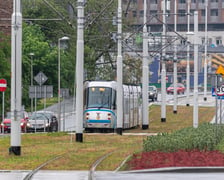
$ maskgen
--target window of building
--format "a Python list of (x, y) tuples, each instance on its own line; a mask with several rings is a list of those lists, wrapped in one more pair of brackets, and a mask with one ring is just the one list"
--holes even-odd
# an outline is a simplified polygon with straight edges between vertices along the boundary
[(211, 2), (218, 2), (218, 0), (211, 0)]
[(133, 17), (137, 17), (137, 11), (133, 10), (135, 11), (132, 11), (132, 15)]
[(183, 9), (179, 10), (178, 11), (178, 16), (182, 16), (180, 17), (185, 16), (186, 16), (186, 10), (181, 10)]
[(151, 10), (150, 13), (150, 15), (157, 16), (157, 10)]
[(205, 3), (205, 0), (198, 0), (199, 3)]
[(185, 4), (186, 2), (186, 0), (179, 0), (180, 5), (181, 4)]
[(194, 9), (190, 9), (190, 13), (193, 17), (194, 14), (195, 9), (194, 11)]
[(137, 4), (137, 0), (133, 0), (131, 1), (135, 4)]
[(201, 16), (205, 16), (205, 10), (203, 8), (201, 11)]
[(158, 4), (157, 0), (151, 0), (150, 3), (153, 4)]
[(141, 10), (139, 12), (139, 17), (143, 17), (144, 16), (144, 12), (145, 11)]
[(218, 16), (218, 9), (211, 9), (210, 14), (212, 16)]
[(123, 3), (126, 4), (127, 4), (127, 0), (123, 0)]
[(196, 3), (196, 0), (191, 0), (191, 3)]
[(217, 37), (216, 40), (216, 44), (217, 46), (221, 46), (222, 44), (222, 38), (221, 37)]

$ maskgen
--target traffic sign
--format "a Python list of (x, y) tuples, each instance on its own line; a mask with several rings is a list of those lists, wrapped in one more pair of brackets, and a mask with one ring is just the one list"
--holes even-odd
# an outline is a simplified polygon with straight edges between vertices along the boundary
[(48, 78), (47, 77), (44, 73), (40, 71), (34, 78), (35, 80), (40, 86), (46, 82)]
[(0, 92), (4, 92), (6, 90), (7, 86), (7, 81), (4, 79), (0, 79)]
[(53, 86), (51, 85), (44, 85), (42, 86), (29, 86), (29, 98), (49, 98), (53, 97)]
[(224, 96), (224, 85), (221, 86), (216, 88), (212, 88), (212, 96)]
[(224, 67), (221, 65), (220, 64), (217, 70), (216, 69), (216, 74), (219, 74), (224, 75)]

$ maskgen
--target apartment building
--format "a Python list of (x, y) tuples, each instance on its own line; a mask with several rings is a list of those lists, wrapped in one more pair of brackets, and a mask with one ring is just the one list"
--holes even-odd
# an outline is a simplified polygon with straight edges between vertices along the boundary
[[(204, 41), (205, 21), (206, 4), (206, 0), (176, 0), (177, 12), (177, 31), (184, 35), (186, 33), (187, 29), (188, 15), (187, 17), (188, 8), (188, 4), (190, 8), (190, 31), (193, 31), (194, 25), (194, 16), (193, 18), (194, 11), (198, 11), (198, 24), (200, 40), (203, 45)], [(224, 29), (224, 0), (208, 0), (207, 13), (207, 20), (208, 40), (208, 44), (212, 46), (222, 46), (224, 37), (223, 33)], [(162, 23), (163, 19), (162, 14), (163, 14), (162, 9), (162, 0), (147, 0), (147, 26), (150, 27), (151, 32), (160, 32), (162, 28)], [(126, 13), (126, 16), (131, 23), (134, 27), (138, 27), (143, 24), (144, 6), (143, 8), (144, 0), (123, 0), (123, 6)], [(174, 24), (175, 0), (166, 0), (167, 4), (167, 8), (166, 13), (167, 14), (166, 21), (167, 25), (169, 26), (168, 31), (171, 29), (174, 29)]]
[[(210, 73), (214, 72), (218, 65), (224, 65), (224, 7), (224, 0), (156, 0), (147, 0), (147, 26), (151, 33), (161, 33), (163, 30), (163, 1), (166, 1), (166, 24), (168, 28), (166, 28), (167, 36), (176, 36), (174, 32), (174, 19), (176, 15), (177, 21), (177, 33), (183, 37), (187, 37), (189, 42), (192, 44), (194, 43), (194, 36), (188, 36), (187, 33), (189, 24), (189, 31), (194, 32), (194, 17), (193, 15), (196, 10), (198, 13), (198, 26), (199, 34), (198, 32), (200, 49), (199, 60), (199, 72), (203, 74), (204, 56), (204, 47), (207, 43), (207, 50), (209, 74)], [(123, 0), (123, 7), (125, 14), (125, 16), (134, 29), (138, 29), (143, 25), (144, 7), (144, 0)], [(186, 65), (186, 49), (181, 52), (182, 55), (179, 65), (182, 70), (182, 74), (179, 73), (180, 79), (184, 79), (185, 73), (185, 69), (187, 69), (182, 66)], [(151, 70), (158, 80), (159, 78), (159, 70), (154, 67), (159, 67), (158, 62), (155, 61), (155, 57), (151, 65)], [(172, 67), (168, 64), (173, 64), (169, 62), (167, 65), (167, 71), (172, 80)], [(205, 33), (206, 13), (207, 9), (207, 42), (205, 45)], [(159, 44), (159, 37), (157, 41), (150, 39), (152, 37), (149, 36), (149, 45), (154, 43)], [(170, 52), (172, 55), (172, 45), (166, 49), (171, 50)], [(184, 43), (180, 37), (179, 43), (180, 45)], [(191, 62), (193, 59), (193, 55), (191, 52)], [(203, 76), (200, 80), (201, 83), (203, 83)], [(176, 3), (176, 13), (175, 15), (175, 1)], [(193, 73), (193, 63), (191, 69)], [(206, 1), (209, 4), (206, 7)], [(190, 12), (188, 15), (188, 7)], [(152, 49), (153, 46), (148, 48)], [(189, 23), (187, 22), (189, 17)]]

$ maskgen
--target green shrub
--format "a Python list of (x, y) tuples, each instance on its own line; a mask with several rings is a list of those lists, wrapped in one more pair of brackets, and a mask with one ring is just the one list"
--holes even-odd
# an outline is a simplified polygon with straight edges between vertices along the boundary
[(186, 150), (198, 149), (201, 150), (214, 150), (216, 145), (222, 140), (224, 133), (224, 129), (222, 125), (218, 125), (207, 123), (203, 123), (197, 128), (190, 127), (182, 129), (170, 134), (166, 133), (161, 133), (155, 136), (149, 136), (144, 140), (143, 141), (143, 150), (146, 151), (154, 151), (169, 152), (173, 152), (177, 151), (181, 149)]

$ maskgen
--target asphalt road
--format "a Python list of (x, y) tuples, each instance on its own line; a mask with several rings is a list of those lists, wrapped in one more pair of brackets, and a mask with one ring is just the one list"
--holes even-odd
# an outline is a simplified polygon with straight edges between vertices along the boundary
[[(155, 180), (197, 180), (209, 180), (213, 179), (218, 180), (223, 180), (224, 175), (224, 171), (223, 167), (219, 167), (218, 169), (212, 167), (213, 171), (209, 170), (209, 166), (206, 170), (201, 172), (200, 169), (196, 168), (195, 170), (187, 172), (184, 171), (180, 172), (179, 171), (165, 172), (161, 171), (161, 172), (156, 171), (152, 172), (140, 171), (142, 172), (125, 172), (103, 171), (99, 171), (95, 172), (94, 176), (94, 180), (121, 180), (125, 179), (132, 180), (150, 180), (148, 179)], [(32, 178), (32, 180), (89, 180), (88, 177), (88, 171), (45, 171), (41, 170), (36, 173)], [(0, 179), (3, 180), (23, 180), (29, 171), (9, 171), (5, 172), (0, 172)], [(223, 168), (220, 171), (219, 168)], [(197, 172), (194, 171), (199, 171)]]

